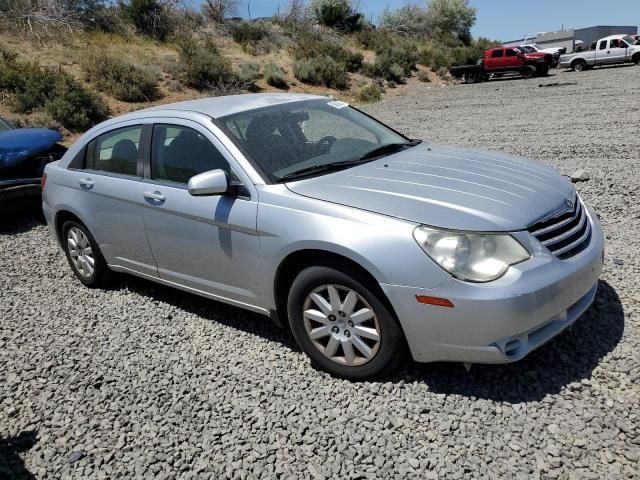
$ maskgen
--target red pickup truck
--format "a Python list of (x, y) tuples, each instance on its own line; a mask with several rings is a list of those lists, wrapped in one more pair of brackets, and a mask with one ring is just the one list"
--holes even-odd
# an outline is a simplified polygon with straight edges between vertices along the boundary
[(457, 78), (464, 77), (467, 83), (474, 83), (479, 81), (488, 80), (492, 73), (499, 77), (505, 73), (515, 73), (520, 74), (523, 78), (528, 79), (537, 75), (544, 76), (548, 74), (549, 69), (553, 62), (553, 56), (547, 53), (537, 52), (528, 53), (524, 50), (517, 47), (499, 47), (485, 50), (483, 57), (474, 65), (455, 66), (450, 69), (450, 73)]

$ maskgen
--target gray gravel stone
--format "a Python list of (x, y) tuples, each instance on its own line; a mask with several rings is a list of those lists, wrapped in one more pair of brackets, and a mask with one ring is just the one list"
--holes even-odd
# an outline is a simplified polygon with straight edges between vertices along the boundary
[[(575, 184), (580, 194), (601, 216), (607, 239), (605, 267), (594, 304), (572, 328), (515, 365), (476, 366), (468, 373), (458, 364), (408, 365), (387, 381), (352, 383), (335, 379), (314, 370), (288, 334), (263, 317), (134, 278), (123, 277), (109, 290), (90, 290), (79, 285), (45, 227), (34, 215), (15, 213), (0, 223), (0, 478), (13, 478), (1, 470), (6, 464), (15, 478), (61, 479), (108, 478), (283, 478), (396, 478), (400, 479), (505, 478), (638, 478), (638, 449), (640, 445), (640, 343), (639, 320), (640, 298), (640, 172), (637, 131), (640, 97), (631, 94), (637, 87), (638, 67), (621, 67), (583, 73), (553, 72), (556, 81), (578, 85), (543, 89), (522, 79), (434, 88), (423, 86), (414, 94), (386, 98), (366, 110), (411, 136), (445, 143), (486, 148), (540, 159), (567, 175), (581, 167), (592, 173), (591, 181)], [(86, 456), (68, 465), (69, 452), (82, 449)], [(21, 441), (25, 432), (37, 432), (37, 439), (27, 444)]]
[(570, 174), (570, 178), (573, 183), (587, 181), (591, 178), (589, 172), (583, 169), (579, 169)]

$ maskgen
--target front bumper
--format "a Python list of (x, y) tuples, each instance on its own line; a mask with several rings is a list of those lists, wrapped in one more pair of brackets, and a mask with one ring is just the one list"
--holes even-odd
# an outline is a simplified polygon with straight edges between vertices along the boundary
[[(496, 281), (482, 284), (463, 282), (453, 278), (433, 289), (381, 284), (401, 323), (414, 360), (422, 362), (453, 361), (476, 363), (509, 363), (520, 359), (558, 334), (573, 323), (591, 304), (596, 294), (598, 278), (602, 270), (604, 239), (601, 225), (592, 209), (588, 209), (589, 220), (592, 224), (592, 237), (588, 247), (570, 259), (561, 260), (550, 253), (526, 232), (514, 234), (533, 251), (531, 259), (510, 268), (506, 275)], [(449, 299), (454, 304), (453, 308), (421, 304), (416, 301), (415, 295), (425, 295)]]

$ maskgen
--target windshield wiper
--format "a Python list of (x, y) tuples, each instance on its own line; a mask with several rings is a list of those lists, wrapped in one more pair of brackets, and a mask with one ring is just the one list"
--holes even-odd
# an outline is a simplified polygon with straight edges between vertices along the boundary
[(383, 145), (374, 149), (359, 157), (358, 160), (365, 160), (374, 158), (391, 152), (396, 151), (408, 146), (413, 146), (417, 145), (423, 141), (420, 140), (412, 140), (407, 143), (392, 143)]
[(356, 159), (353, 159), (344, 161), (313, 165), (299, 170), (294, 171), (277, 178), (276, 181), (280, 182), (292, 180), (307, 176), (311, 174), (322, 172), (336, 171), (346, 167), (366, 162), (366, 160)]
[(395, 151), (408, 146), (414, 146), (422, 142), (421, 140), (411, 140), (410, 142), (404, 143), (396, 143), (386, 144), (376, 148), (357, 158), (336, 162), (314, 165), (288, 173), (276, 179), (278, 183), (296, 179), (317, 173), (335, 171), (367, 162), (381, 155)]

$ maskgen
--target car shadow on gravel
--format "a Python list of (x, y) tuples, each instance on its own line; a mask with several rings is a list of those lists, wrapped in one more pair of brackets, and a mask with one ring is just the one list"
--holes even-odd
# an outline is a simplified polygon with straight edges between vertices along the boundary
[[(622, 337), (624, 329), (624, 309), (616, 292), (606, 281), (600, 281), (594, 303), (576, 322), (572, 328), (567, 330), (517, 363), (502, 365), (473, 365), (468, 374), (461, 364), (451, 363), (421, 364), (410, 364), (391, 381), (422, 381), (435, 393), (455, 394), (510, 403), (539, 401), (549, 394), (555, 394), (568, 385), (591, 377), (593, 371), (604, 357), (614, 349)], [(575, 388), (584, 388), (580, 385)]]
[(186, 312), (197, 315), (202, 318), (278, 343), (296, 352), (301, 351), (287, 328), (280, 328), (270, 319), (266, 316), (210, 299), (133, 276), (121, 274), (120, 279), (111, 288), (117, 289), (126, 288), (136, 293), (150, 298), (157, 301), (166, 303)]
[(25, 466), (24, 462), (19, 454), (27, 451), (33, 447), (37, 441), (37, 432), (29, 431), (21, 433), (14, 437), (0, 438), (0, 478), (5, 479), (20, 480), (35, 479), (35, 477)]
[(42, 211), (41, 203), (39, 198), (32, 199), (26, 199), (4, 203), (0, 205), (0, 235), (11, 235), (26, 232), (37, 226), (46, 224)]
[[(460, 363), (443, 363), (421, 364), (410, 361), (395, 375), (382, 381), (401, 382), (424, 382), (433, 393), (455, 394), (510, 403), (538, 401), (547, 395), (557, 393), (568, 384), (590, 378), (593, 370), (606, 355), (613, 350), (621, 338), (624, 330), (624, 309), (616, 292), (606, 281), (600, 281), (594, 303), (573, 326), (519, 362), (505, 365), (474, 365), (468, 374)], [(159, 302), (163, 302), (200, 317), (280, 344), (293, 351), (301, 351), (287, 328), (278, 327), (265, 316), (129, 275), (122, 275), (121, 280), (115, 283), (113, 289), (125, 288)]]

